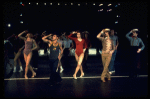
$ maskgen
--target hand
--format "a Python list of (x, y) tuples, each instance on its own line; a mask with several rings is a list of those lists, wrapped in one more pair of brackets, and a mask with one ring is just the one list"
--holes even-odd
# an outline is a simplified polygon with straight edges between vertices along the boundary
[(29, 30), (25, 30), (24, 33), (27, 33), (28, 31)]
[(111, 52), (110, 50), (110, 54), (113, 54), (114, 53), (113, 49)]
[(117, 46), (116, 45), (115, 50), (117, 50)]
[(22, 50), (22, 48), (21, 48), (17, 51), (21, 52)]
[(133, 30), (131, 30), (130, 32), (131, 34)]
[(140, 53), (141, 51), (141, 49), (138, 49), (137, 53)]
[(74, 31), (71, 33), (74, 34), (78, 32)]

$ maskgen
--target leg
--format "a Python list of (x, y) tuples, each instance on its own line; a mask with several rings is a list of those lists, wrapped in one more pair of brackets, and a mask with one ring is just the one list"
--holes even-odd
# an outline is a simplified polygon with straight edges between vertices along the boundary
[[(81, 68), (81, 64), (83, 60), (84, 56), (84, 53), (80, 54), (80, 56), (78, 58), (78, 62), (74, 75), (73, 75), (76, 80), (76, 75), (79, 69), (81, 69), (81, 74), (83, 74), (83, 69)], [(76, 54), (76, 53), (75, 52), (75, 54)]]
[[(32, 72), (33, 75), (35, 73), (30, 65), (30, 62), (32, 57), (32, 53), (31, 51), (28, 55), (27, 57), (26, 55), (26, 62), (25, 75), (25, 79), (27, 76), (28, 70), (29, 68)], [(25, 54), (24, 53), (24, 55), (25, 55)]]
[[(104, 54), (106, 55), (102, 55), (103, 66), (104, 68), (101, 76), (101, 80), (104, 82), (105, 82), (104, 77), (105, 79), (105, 74), (107, 78), (110, 79), (110, 74), (108, 72), (108, 68), (111, 58), (111, 54)], [(105, 59), (104, 60), (104, 58), (105, 58)]]
[[(28, 67), (26, 65), (25, 70), (25, 79), (28, 79), (27, 74)], [(24, 52), (24, 56), (25, 64), (27, 60), (27, 56)]]
[[(78, 64), (78, 60), (79, 60), (79, 58), (78, 55), (75, 53), (75, 59), (76, 59), (77, 63)], [(76, 78), (76, 74), (74, 73), (74, 75), (73, 75), (74, 79), (78, 79)], [(77, 67), (76, 68), (77, 69)], [(77, 65), (78, 66), (78, 65)], [(75, 70), (76, 71), (76, 70)]]

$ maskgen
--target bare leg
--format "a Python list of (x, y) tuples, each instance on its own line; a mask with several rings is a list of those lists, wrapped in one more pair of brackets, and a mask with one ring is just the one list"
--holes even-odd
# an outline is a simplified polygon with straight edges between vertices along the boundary
[[(84, 54), (83, 52), (79, 57), (76, 55), (76, 54), (75, 52), (76, 61), (78, 57), (78, 62), (75, 72), (73, 76), (76, 80), (77, 79), (76, 76), (77, 73), (81, 66), (82, 60), (83, 62)], [(82, 67), (81, 69), (81, 73), (83, 73)]]
[(26, 59), (26, 63), (25, 74), (25, 78), (28, 79), (27, 75), (28, 71), (29, 68), (32, 72), (33, 73), (32, 69), (29, 64), (30, 64), (30, 63), (32, 56), (32, 52), (28, 54), (28, 57), (25, 53), (24, 55)]

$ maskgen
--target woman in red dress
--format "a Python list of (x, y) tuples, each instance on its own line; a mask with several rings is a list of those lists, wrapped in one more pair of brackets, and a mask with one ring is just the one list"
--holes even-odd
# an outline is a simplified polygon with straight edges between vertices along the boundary
[[(70, 38), (72, 41), (73, 39), (76, 45), (75, 56), (77, 62), (77, 66), (75, 70), (75, 73), (73, 75), (74, 79), (77, 79), (76, 76), (77, 73), (80, 68), (81, 74), (80, 78), (81, 77), (85, 76), (84, 75), (83, 69), (82, 68), (82, 64), (81, 66), (84, 57), (84, 53), (87, 47), (86, 43), (84, 39), (82, 39), (81, 34), (79, 31), (74, 31), (67, 37)], [(76, 37), (72, 37), (73, 34), (77, 34), (77, 39)]]

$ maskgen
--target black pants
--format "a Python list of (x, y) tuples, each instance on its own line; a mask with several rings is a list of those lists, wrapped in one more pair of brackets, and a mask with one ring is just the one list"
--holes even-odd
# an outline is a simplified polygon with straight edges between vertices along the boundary
[(137, 53), (139, 47), (137, 46), (131, 46), (130, 49), (130, 59), (129, 57), (130, 61), (130, 65), (129, 72), (129, 77), (137, 77), (137, 74), (139, 70), (137, 68), (139, 62), (140, 54), (141, 53)]
[(70, 54), (69, 48), (65, 48), (63, 54), (63, 68), (64, 66), (67, 67), (68, 66), (69, 68), (69, 61), (68, 63), (69, 59), (69, 52)]
[(50, 78), (50, 82), (53, 83), (62, 81), (62, 80), (58, 72), (56, 72), (56, 71), (58, 64), (58, 59), (51, 59), (49, 60), (49, 64), (51, 71)]

